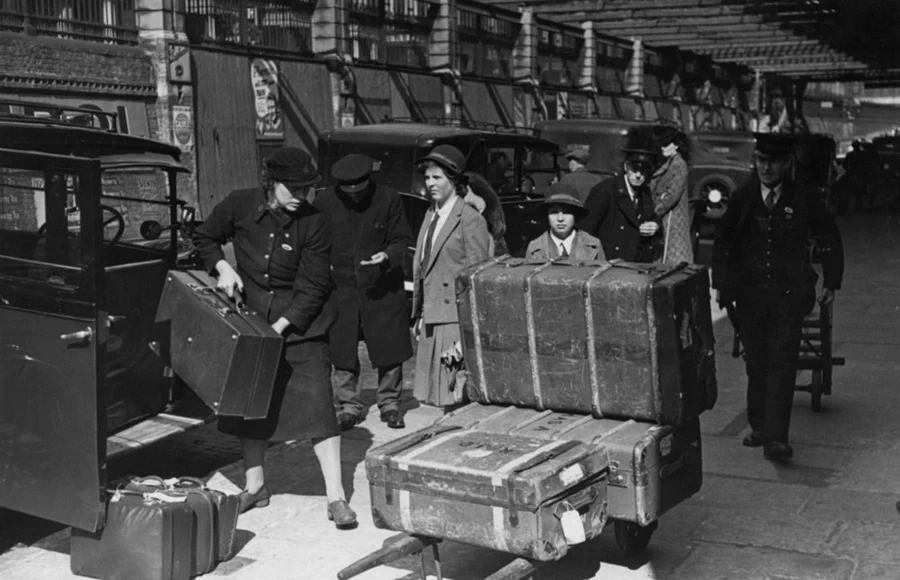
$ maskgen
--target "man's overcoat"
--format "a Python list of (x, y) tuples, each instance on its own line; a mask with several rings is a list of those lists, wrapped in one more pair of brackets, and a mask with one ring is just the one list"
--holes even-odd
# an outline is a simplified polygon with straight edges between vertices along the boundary
[(661, 254), (662, 232), (661, 227), (654, 236), (648, 237), (641, 236), (639, 230), (641, 223), (649, 221), (660, 223), (660, 219), (654, 212), (652, 197), (647, 187), (640, 188), (638, 193), (640, 201), (638, 209), (633, 204), (627, 190), (624, 176), (616, 176), (602, 182), (593, 188), (585, 204), (588, 214), (579, 224), (579, 229), (600, 239), (607, 260), (618, 259), (633, 262), (651, 262)]
[[(332, 241), (331, 251), (332, 275), (336, 285), (335, 298), (339, 315), (330, 333), (332, 363), (339, 368), (352, 368), (357, 360), (360, 320), (370, 360), (375, 368), (400, 364), (412, 356), (409, 303), (404, 287), (404, 261), (413, 241), (399, 194), (392, 189), (371, 183), (367, 194), (358, 205), (334, 186), (319, 193), (314, 204), (328, 219)], [(380, 265), (365, 266), (360, 263), (383, 251), (388, 255), (388, 261)]]

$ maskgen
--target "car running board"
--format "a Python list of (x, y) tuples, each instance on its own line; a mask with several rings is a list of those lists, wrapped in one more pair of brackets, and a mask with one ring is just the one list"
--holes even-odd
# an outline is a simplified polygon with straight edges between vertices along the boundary
[(159, 414), (134, 425), (107, 438), (107, 459), (118, 457), (138, 450), (151, 444), (171, 436), (179, 434), (204, 425), (207, 421), (196, 418), (164, 413)]

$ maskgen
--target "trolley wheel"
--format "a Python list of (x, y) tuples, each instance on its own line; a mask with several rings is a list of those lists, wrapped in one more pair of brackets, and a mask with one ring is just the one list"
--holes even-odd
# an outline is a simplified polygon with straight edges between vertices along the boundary
[(631, 555), (644, 552), (649, 543), (652, 535), (658, 526), (658, 522), (653, 522), (647, 526), (641, 526), (633, 522), (618, 520), (614, 520), (614, 527), (615, 537), (617, 546), (627, 555)]
[(812, 377), (810, 386), (811, 400), (811, 407), (813, 412), (821, 412), (823, 389), (822, 374), (822, 370), (812, 370)]

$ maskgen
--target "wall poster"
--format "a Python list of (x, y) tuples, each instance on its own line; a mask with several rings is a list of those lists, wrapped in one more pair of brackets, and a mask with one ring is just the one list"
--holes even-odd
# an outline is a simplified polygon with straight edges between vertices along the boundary
[(257, 58), (251, 61), (251, 80), (254, 98), (256, 119), (255, 123), (257, 139), (284, 139), (284, 132), (283, 119), (279, 97), (278, 74), (278, 67), (275, 61)]

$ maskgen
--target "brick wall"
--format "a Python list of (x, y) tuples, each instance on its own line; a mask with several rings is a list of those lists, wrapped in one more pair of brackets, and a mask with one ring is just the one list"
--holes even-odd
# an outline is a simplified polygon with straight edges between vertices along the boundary
[(0, 34), (0, 87), (93, 94), (114, 95), (143, 98), (155, 96), (156, 81), (152, 63), (139, 47), (128, 47), (83, 41), (43, 37), (33, 37), (22, 34), (5, 32)]

